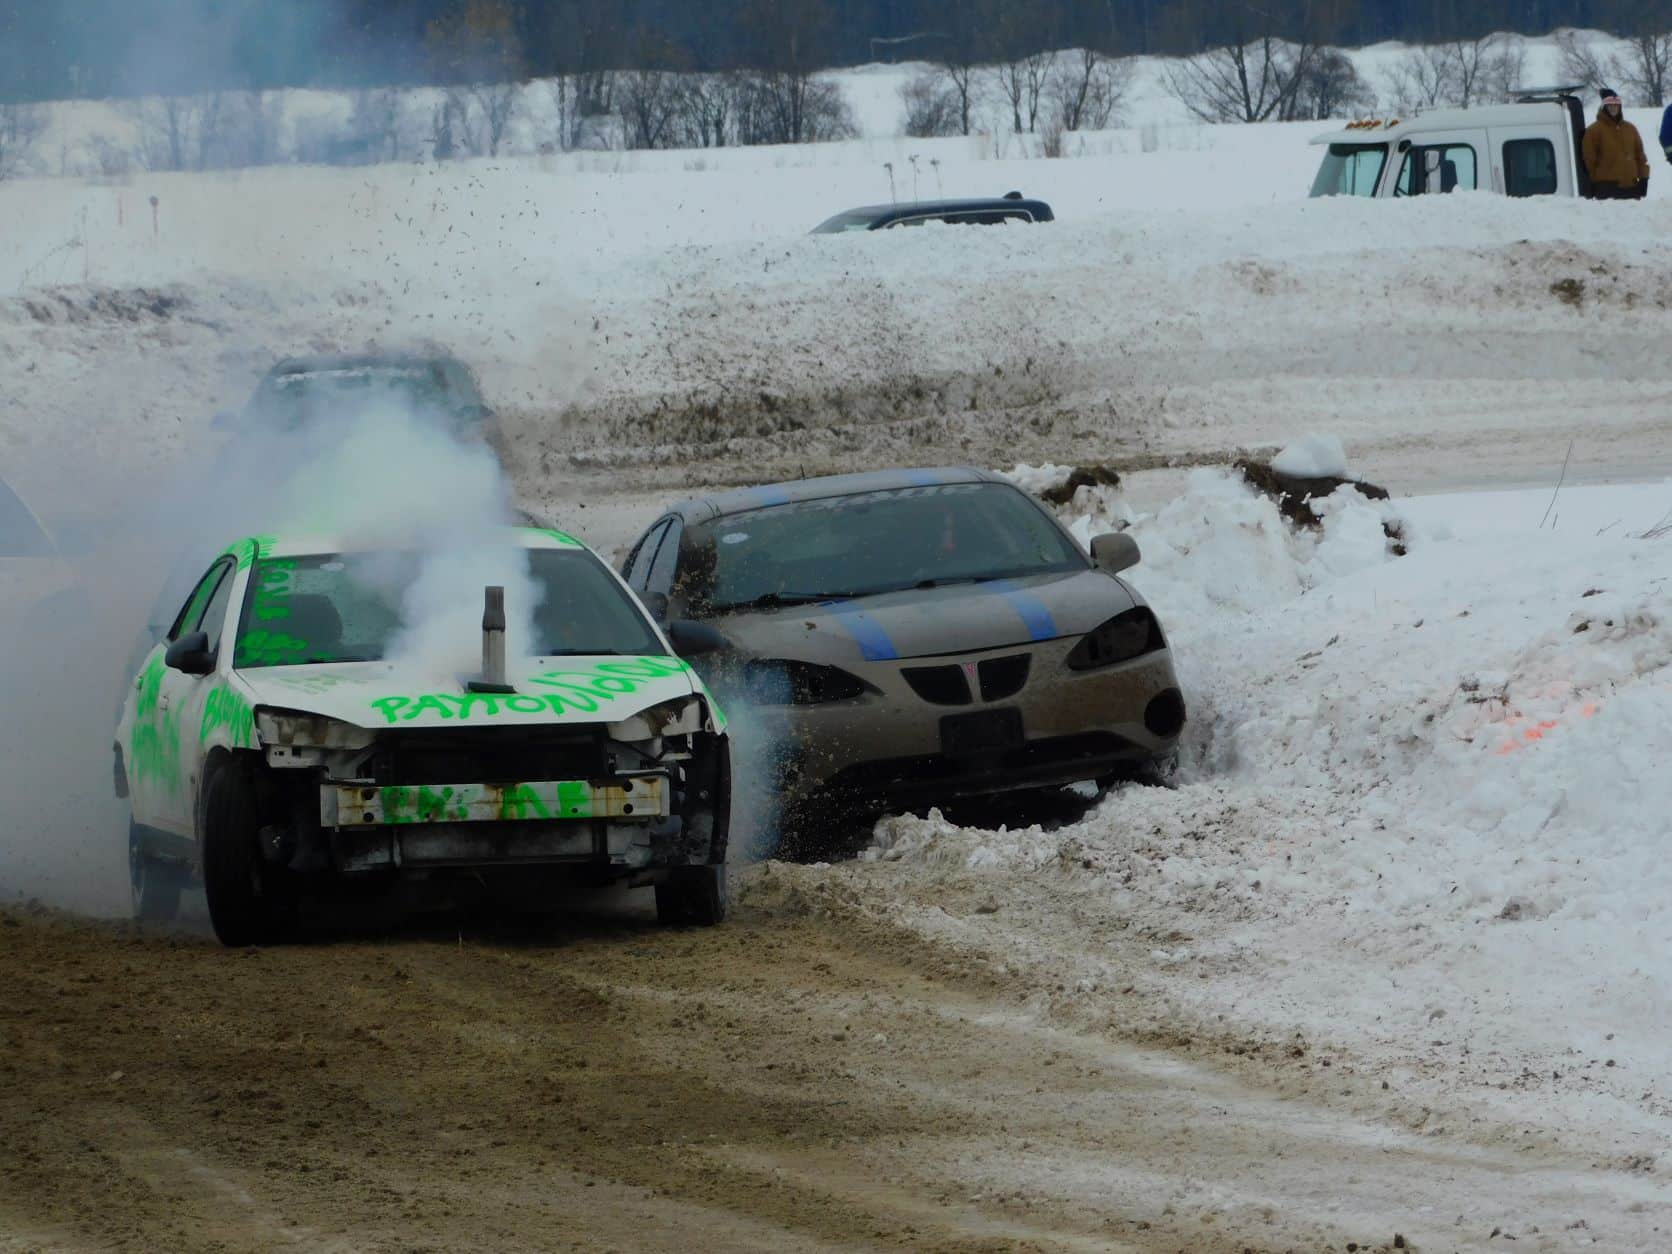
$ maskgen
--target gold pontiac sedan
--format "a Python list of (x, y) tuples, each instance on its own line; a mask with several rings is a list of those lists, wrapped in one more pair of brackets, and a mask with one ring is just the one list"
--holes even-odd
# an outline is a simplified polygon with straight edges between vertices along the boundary
[[(659, 518), (634, 545), (622, 573), (679, 644), (694, 622), (718, 630), (727, 645), (696, 660), (723, 699), (741, 697), (772, 741), (771, 782), (790, 816), (799, 816), (799, 827), (814, 832), (830, 817), (1151, 772), (1171, 759), (1186, 712), (1161, 622), (1122, 574), (1140, 560), (1136, 543), (1123, 533), (1094, 538), (1089, 554), (1043, 506), (995, 473), (963, 468), (897, 470), (789, 482), (683, 502)], [(798, 819), (786, 817), (784, 835), (793, 845)]]

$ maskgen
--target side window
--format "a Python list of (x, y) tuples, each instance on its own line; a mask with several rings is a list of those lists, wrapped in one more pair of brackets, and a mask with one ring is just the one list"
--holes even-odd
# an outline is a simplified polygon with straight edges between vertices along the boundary
[[(184, 635), (200, 629), (208, 612), (218, 598), (224, 619), (225, 600), (230, 594), (231, 580), (230, 575), (235, 566), (230, 558), (216, 562), (199, 582), (175, 619), (167, 635), (167, 640), (172, 643)], [(211, 649), (218, 638), (218, 626), (212, 633)]]
[(662, 537), (672, 523), (669, 519), (656, 524), (640, 540), (629, 557), (623, 571), (623, 577), (634, 590), (642, 591)]
[(650, 592), (671, 593), (682, 532), (682, 526), (677, 518), (670, 522), (654, 558), (650, 565), (645, 583), (646, 590)]
[(224, 564), (224, 571), (202, 614), (199, 624), (195, 629), (207, 632), (209, 649), (212, 655), (218, 651), (227, 618), (227, 612), (233, 586), (235, 582), (235, 570), (233, 564), (229, 562)]
[(1558, 188), (1555, 147), (1548, 139), (1520, 139), (1506, 141), (1503, 146), (1503, 162), (1506, 194), (1512, 197), (1521, 197), (1556, 194)]
[(1441, 144), (1412, 148), (1407, 152), (1395, 190), (1397, 196), (1418, 195), (1430, 190), (1426, 180), (1427, 154), (1436, 154), (1438, 162), (1438, 187), (1431, 189), (1443, 193), (1478, 190), (1477, 162), (1475, 151), (1469, 144)]

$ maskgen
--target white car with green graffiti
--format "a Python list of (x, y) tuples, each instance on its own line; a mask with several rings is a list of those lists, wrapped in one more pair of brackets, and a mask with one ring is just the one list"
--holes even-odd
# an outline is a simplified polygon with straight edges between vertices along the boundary
[[(404, 885), (455, 893), (485, 889), (536, 907), (573, 882), (653, 885), (663, 922), (716, 924), (726, 912), (725, 860), (731, 793), (729, 744), (722, 710), (629, 589), (590, 549), (561, 532), (518, 529), (505, 542), (523, 551), (534, 593), (527, 655), (506, 660), (501, 588), (459, 588), (460, 601), (484, 607), (482, 671), (456, 675), (414, 646), (402, 599), (423, 564), (418, 553), (256, 537), (234, 544), (210, 566), (134, 679), (116, 733), (116, 788), (132, 805), (129, 853), (136, 915), (172, 918), (182, 888), (201, 876), (212, 925), (225, 944), (257, 943), (279, 937), (306, 896)], [(718, 643), (704, 628), (676, 623), (668, 628), (688, 654)]]

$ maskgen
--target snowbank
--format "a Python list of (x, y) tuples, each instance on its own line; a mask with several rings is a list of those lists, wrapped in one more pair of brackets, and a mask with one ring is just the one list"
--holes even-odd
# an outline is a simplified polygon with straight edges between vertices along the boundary
[[(1157, 990), (1207, 1019), (1229, 1013), (1272, 1034), (1341, 1043), (1361, 1057), (1493, 1091), (1508, 1084), (1531, 1093), (1542, 1114), (1648, 1127), (1672, 1078), (1672, 771), (1672, 483), (1551, 493), (1500, 493), (1399, 502), (1411, 536), (1409, 556), (1389, 559), (1380, 533), (1381, 509), (1343, 488), (1318, 540), (1284, 533), (1268, 503), (1222, 475), (1202, 471), (1166, 510), (1131, 522), (1145, 556), (1132, 578), (1164, 615), (1193, 713), (1181, 788), (1120, 790), (1080, 822), (1051, 831), (959, 829), (937, 814), (880, 823), (870, 857), (952, 874), (1049, 876), (1078, 904), (1061, 912), (1081, 929), (1088, 898), (1103, 912), (1189, 938), (1156, 950)], [(1097, 946), (1056, 935), (1070, 972), (1096, 961)], [(1030, 944), (1049, 946), (1033, 929), (1057, 924), (1018, 918)]]

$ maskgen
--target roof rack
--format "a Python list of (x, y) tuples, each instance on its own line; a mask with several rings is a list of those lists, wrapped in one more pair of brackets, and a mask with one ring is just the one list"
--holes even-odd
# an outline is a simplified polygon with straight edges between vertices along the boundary
[(1583, 92), (1586, 87), (1582, 84), (1569, 84), (1544, 87), (1522, 88), (1515, 93), (1516, 103), (1530, 103), (1557, 100)]

